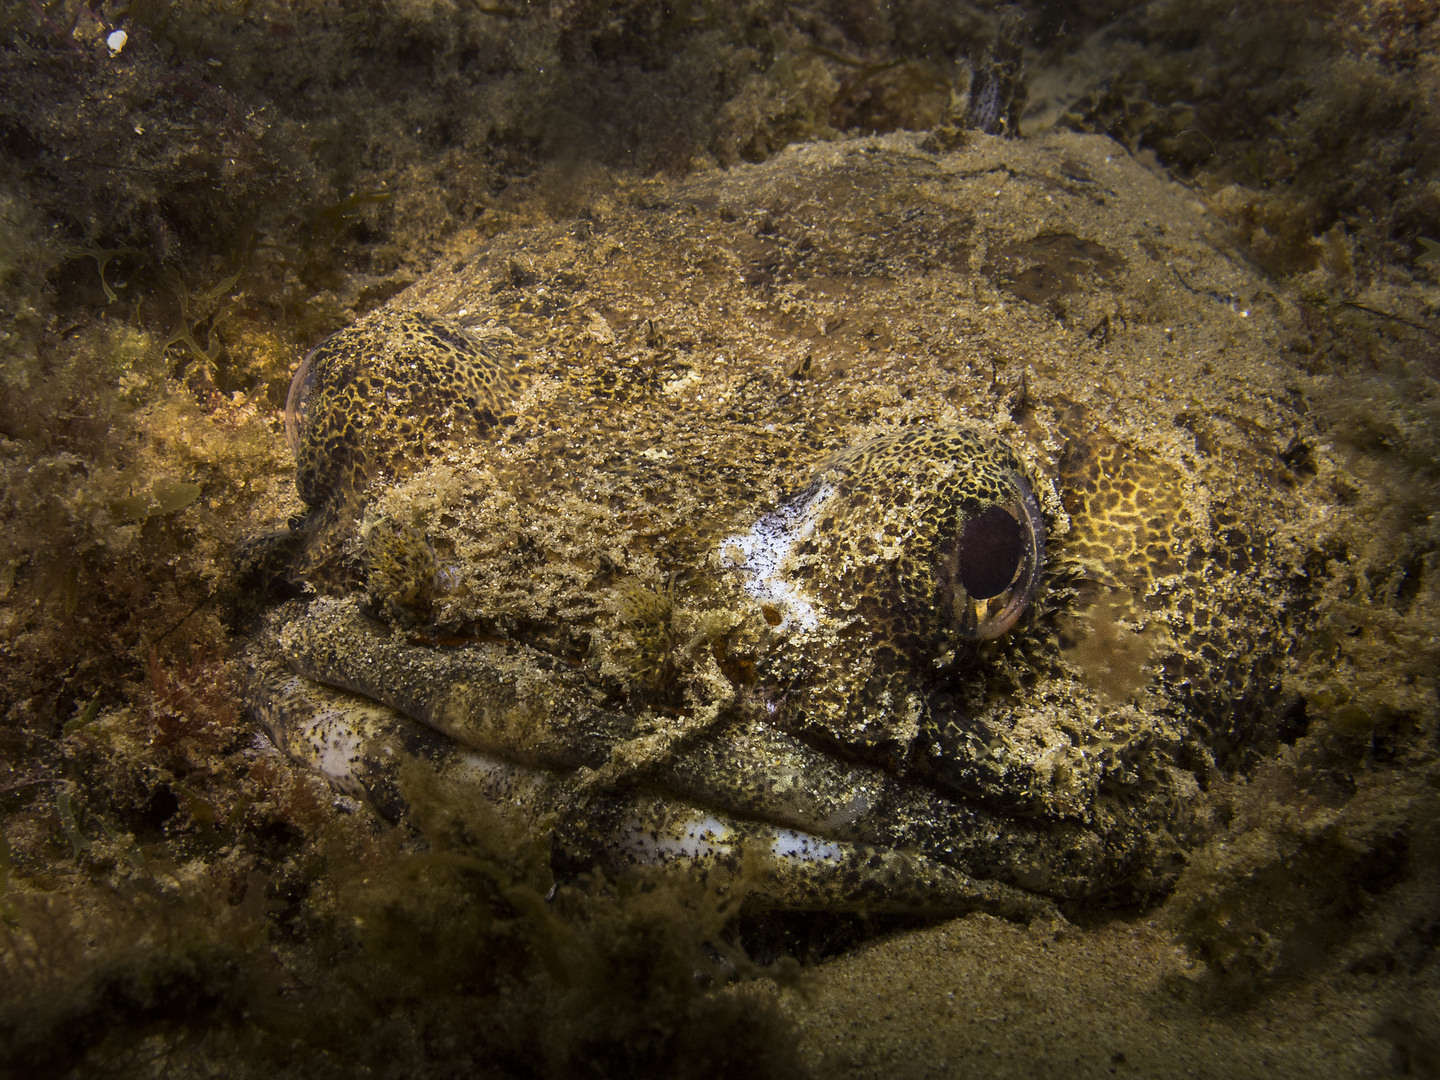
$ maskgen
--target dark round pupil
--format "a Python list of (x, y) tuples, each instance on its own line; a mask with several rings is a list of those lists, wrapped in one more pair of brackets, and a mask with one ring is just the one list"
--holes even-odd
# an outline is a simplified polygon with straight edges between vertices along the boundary
[(1024, 528), (1018, 521), (999, 506), (993, 506), (966, 522), (962, 532), (959, 553), (959, 577), (967, 593), (974, 599), (987, 599), (1002, 593), (1013, 580), (1024, 550)]

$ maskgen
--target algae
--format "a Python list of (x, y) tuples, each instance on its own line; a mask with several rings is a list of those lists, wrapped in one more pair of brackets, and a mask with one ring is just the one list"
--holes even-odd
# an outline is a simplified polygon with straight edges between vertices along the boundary
[[(388, 1075), (550, 1075), (951, 1072), (1092, 1075), (1205, 1071), (1197, 1047), (1217, 1045), (1228, 1075), (1435, 1071), (1437, 636), (1435, 277), (1437, 20), (1424, 6), (1401, 3), (1032, 5), (1027, 135), (1054, 121), (1105, 133), (1183, 179), (1306, 312), (1306, 328), (1283, 346), (1304, 370), (1294, 389), (1321, 411), (1346, 467), (1323, 474), (1346, 518), (1326, 556), (1343, 572), (1286, 678), (1288, 728), (1247, 780), (1218, 780), (1203, 797), (1226, 826), (1195, 853), (1172, 898), (1155, 910), (1096, 917), (1096, 925), (1025, 929), (980, 916), (875, 941), (785, 987), (785, 972), (750, 969), (726, 932), (728, 909), (704, 889), (594, 881), (545, 908), (548, 882), (530, 842), (483, 816), (450, 821), (440, 792), (418, 834), (399, 833), (262, 747), (236, 707), (226, 650), (254, 612), (248, 584), (231, 570), (232, 545), (297, 513), (279, 414), (294, 362), (327, 334), (484, 238), (559, 214), (600, 228), (623, 179), (763, 159), (792, 141), (936, 125), (966, 104), (970, 72), (998, 23), (987, 6), (965, 4), (448, 4), (57, 2), (0, 6), (0, 647), (7, 675), (0, 699), (0, 1061), (34, 1075), (347, 1075), (388, 1060)], [(671, 628), (649, 602), (634, 608), (635, 664), (654, 670)], [(1133, 653), (1088, 659), (1101, 686), (1123, 698)], [(1324, 455), (1296, 445), (1285, 453), (1297, 476)], [(115, 57), (103, 39), (122, 26), (130, 41)]]

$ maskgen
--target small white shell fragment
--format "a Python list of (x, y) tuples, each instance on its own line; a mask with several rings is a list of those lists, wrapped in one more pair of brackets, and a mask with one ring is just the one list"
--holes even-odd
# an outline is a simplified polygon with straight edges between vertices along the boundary
[(120, 54), (128, 42), (128, 33), (122, 29), (117, 29), (109, 34), (106, 39), (106, 43), (112, 58)]

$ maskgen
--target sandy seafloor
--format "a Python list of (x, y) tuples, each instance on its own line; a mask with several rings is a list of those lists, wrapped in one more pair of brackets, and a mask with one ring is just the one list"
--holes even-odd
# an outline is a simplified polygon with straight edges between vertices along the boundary
[(1197, 1009), (1183, 991), (1195, 974), (1194, 963), (1166, 936), (1145, 923), (1112, 925), (1096, 931), (1036, 932), (977, 915), (867, 949), (829, 964), (819, 973), (813, 999), (800, 1006), (803, 1051), (853, 1075), (1064, 1076), (1383, 1076), (1394, 1072), (1389, 1046), (1380, 1038), (1385, 1010), (1371, 994), (1317, 981), (1276, 994), (1255, 1007), (1235, 1013)]
[(258, 584), (235, 570), (234, 545), (298, 512), (282, 418), (290, 372), (308, 348), (433, 270), (514, 229), (601, 216), (640, 182), (765, 161), (788, 145), (904, 129), (953, 131), (997, 20), (983, 4), (702, 5), (626, 4), (5, 4), (0, 271), (4, 546), (0, 553), (0, 827), (0, 1060), (17, 1075), (730, 1075), (743, 1070), (846, 1076), (1440, 1076), (1440, 774), (1437, 770), (1440, 292), (1438, 285), (1440, 17), (1430, 4), (1390, 0), (1274, 5), (1032, 5), (1021, 138), (1059, 125), (1107, 135), (1209, 208), (1245, 258), (1300, 312), (1306, 351), (1295, 364), (1332, 456), (1354, 471), (1336, 499), (1352, 516), (1330, 557), (1348, 565), (1284, 684), (1307, 724), (1271, 755), (1225, 777), (1211, 797), (1226, 808), (1168, 899), (1023, 925), (982, 914), (869, 937), (822, 961), (768, 968), (714, 991), (684, 974), (714, 957), (687, 937), (717, 930), (706, 902), (581, 897), (563, 926), (525, 906), (537, 869), (521, 838), (474, 836), (441, 815), (421, 828), (444, 865), (272, 752), (240, 705), (235, 650), (258, 618)]

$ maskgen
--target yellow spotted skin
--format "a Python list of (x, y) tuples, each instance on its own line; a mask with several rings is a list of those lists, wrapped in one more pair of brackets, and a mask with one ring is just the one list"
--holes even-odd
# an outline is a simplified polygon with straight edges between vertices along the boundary
[[(429, 460), (446, 445), (457, 445), (482, 436), (500, 423), (525, 382), (521, 369), (524, 358), (507, 336), (489, 336), (415, 312), (380, 312), (333, 335), (314, 350), (298, 375), (290, 409), (296, 432), (296, 487), (303, 501), (320, 511), (320, 526), (348, 520), (370, 486), (402, 478), (416, 464)], [(335, 574), (334, 559), (322, 557), (307, 568), (313, 578)], [(311, 544), (311, 552), (322, 552), (324, 544)]]
[[(1277, 566), (1265, 535), (1253, 536), (1225, 501), (1212, 503), (1199, 522), (1187, 503), (1182, 472), (1143, 448), (1123, 443), (1087, 422), (1085, 411), (1071, 406), (1065, 421), (1071, 434), (1058, 463), (1060, 494), (1072, 526), (1061, 550), (1080, 582), (1069, 619), (1062, 619), (1062, 644), (1069, 646), (1098, 633), (1110, 653), (1098, 685), (1120, 698), (1134, 692), (1142, 680), (1154, 679), (1189, 710), (1223, 767), (1236, 767), (1270, 744), (1282, 700), (1277, 649), (1292, 639), (1300, 613), (1307, 609), (1305, 577)], [(1143, 630), (1104, 637), (1117, 624)], [(1231, 465), (1260, 466), (1251, 454)], [(1267, 496), (1263, 489), (1255, 493), (1261, 504), (1279, 494)], [(1092, 661), (1099, 641), (1089, 647)]]
[(1062, 501), (1073, 525), (1073, 536), (1066, 546), (1071, 559), (1116, 578), (1143, 596), (1152, 592), (1160, 581), (1173, 576), (1180, 568), (1177, 552), (1189, 535), (1188, 514), (1180, 491), (1182, 479), (1178, 472), (1141, 448), (1127, 446), (1099, 431), (1086, 437), (1076, 434), (1060, 464)]
[[(598, 799), (637, 792), (840, 840), (916, 852), (979, 878), (1075, 901), (1129, 902), (1163, 894), (1206, 829), (1203, 787), (1296, 739), (1284, 709), (1287, 663), (1333, 573), (1322, 549), (1337, 475), (1291, 350), (1301, 323), (1188, 196), (1097, 137), (975, 138), (956, 154), (931, 154), (900, 134), (789, 150), (767, 163), (642, 186), (580, 220), (518, 228), (492, 238), (316, 351), (297, 435), (299, 491), (313, 511), (289, 536), (287, 576), (311, 600), (277, 613), (276, 663), (316, 681), (353, 690), (431, 725), (477, 725), (489, 750), (550, 771), (585, 794), (557, 804), (584, 827)], [(1033, 601), (1001, 637), (978, 634), (1038, 577)]]
[[(966, 639), (964, 586), (956, 578), (957, 544), (967, 522), (997, 506), (1022, 523), (1033, 500), (1022, 462), (998, 440), (968, 426), (938, 425), (896, 433), (839, 453), (823, 464), (801, 499), (825, 492), (807, 512), (814, 528), (794, 547), (792, 579), (820, 614), (813, 629), (791, 633), (761, 663), (761, 678), (771, 695), (787, 696), (786, 723), (807, 737), (902, 768), (920, 729), (930, 721), (929, 703), (935, 671), (950, 667)], [(1032, 589), (1043, 561), (1043, 528), (1037, 509), (1033, 510), (1040, 533), (1018, 571), (1021, 591)]]

